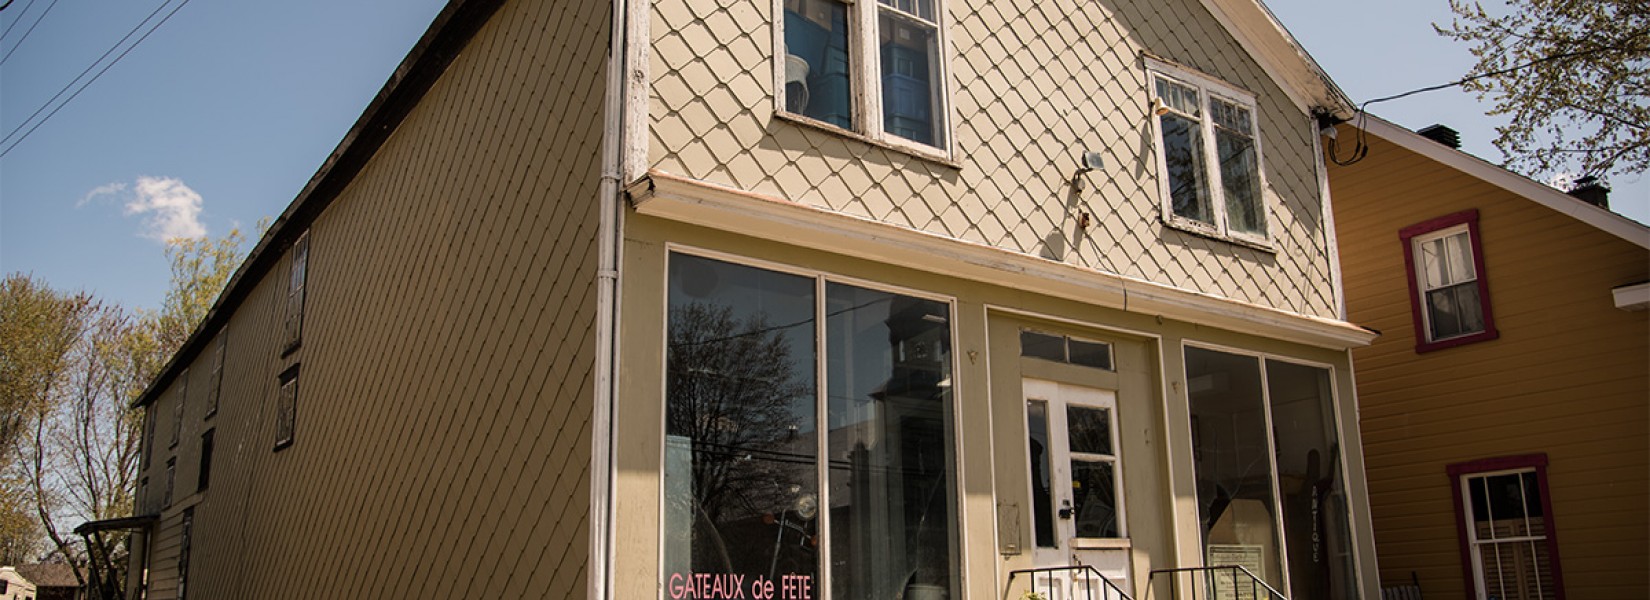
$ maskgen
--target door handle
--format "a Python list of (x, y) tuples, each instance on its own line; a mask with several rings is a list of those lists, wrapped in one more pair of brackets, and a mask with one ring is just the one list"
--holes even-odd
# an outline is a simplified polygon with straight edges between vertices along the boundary
[(1069, 500), (1062, 500), (1062, 506), (1058, 509), (1057, 514), (1060, 519), (1071, 519), (1073, 514), (1073, 509)]

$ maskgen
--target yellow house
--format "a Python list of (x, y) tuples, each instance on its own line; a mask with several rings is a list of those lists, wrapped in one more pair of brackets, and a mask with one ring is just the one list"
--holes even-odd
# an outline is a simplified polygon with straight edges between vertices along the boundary
[(1349, 351), (1376, 336), (1344, 317), (1318, 117), (1349, 114), (1350, 105), (1258, 1), (818, 0), (452, 1), (307, 187), (254, 250), (210, 316), (140, 401), (148, 413), (139, 520), (87, 525), (137, 528), (125, 593), (148, 598), (431, 597), (978, 599), (1021, 597), (1375, 598), (1378, 584)]
[[(1650, 591), (1650, 467), (1650, 263), (1650, 228), (1371, 116), (1367, 126), (1368, 157), (1352, 166), (1330, 168), (1350, 318), (1384, 332), (1374, 344), (1354, 351), (1370, 500), (1382, 580), (1387, 586), (1418, 584), (1427, 598), (1644, 598)], [(1339, 135), (1345, 144), (1358, 132), (1343, 125)]]

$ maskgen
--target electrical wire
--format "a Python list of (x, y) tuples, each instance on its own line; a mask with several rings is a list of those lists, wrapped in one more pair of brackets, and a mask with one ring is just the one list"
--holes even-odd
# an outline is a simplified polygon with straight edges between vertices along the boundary
[(4, 57), (0, 57), (0, 65), (3, 65), (10, 57), (23, 43), (32, 32), (57, 3), (59, 0), (53, 0), (40, 14), (30, 26), (21, 36)]
[(1, 159), (25, 140), (36, 130), (145, 40), (156, 30), (170, 19), (191, 0), (183, 0), (117, 56), (43, 117), (37, 121), (13, 141), (13, 138), (32, 120), (71, 88), (82, 78), (124, 43), (165, 8), (172, 0), (166, 0), (101, 56), (78, 75), (20, 125), (0, 139), (0, 145), (10, 142), (0, 153)]
[(1328, 145), (1329, 157), (1336, 165), (1349, 166), (1362, 160), (1368, 154), (1367, 133), (1368, 105), (1400, 99), (1422, 93), (1457, 87), (1481, 79), (1509, 74), (1545, 63), (1574, 58), (1609, 51), (1646, 51), (1646, 47), (1631, 45), (1632, 41), (1646, 37), (1650, 32), (1641, 32), (1622, 40), (1620, 44), (1597, 47), (1547, 56), (1507, 68), (1466, 77), (1452, 82), (1424, 87), (1389, 96), (1368, 100), (1361, 104), (1354, 115), (1356, 133), (1355, 138), (1356, 142), (1351, 156), (1344, 160), (1339, 157), (1339, 150), (1335, 137), (1330, 137)]
[[(0, 32), (0, 42), (3, 42), (17, 24), (22, 21), (24, 17), (28, 12), (35, 0), (29, 0), (18, 13), (17, 17), (11, 24), (7, 26), (4, 32)], [(7, 0), (6, 6), (9, 7), (13, 0)], [(4, 7), (0, 7), (0, 10), (4, 10)]]

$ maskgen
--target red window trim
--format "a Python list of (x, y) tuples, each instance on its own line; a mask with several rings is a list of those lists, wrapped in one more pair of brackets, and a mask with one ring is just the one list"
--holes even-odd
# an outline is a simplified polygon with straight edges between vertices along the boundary
[[(1499, 334), (1494, 322), (1481, 243), (1477, 209), (1470, 209), (1429, 220), (1403, 228), (1399, 233), (1403, 249), (1415, 339), (1415, 351), (1419, 354), (1468, 344), (1497, 339)], [(1467, 225), (1482, 313), (1484, 318), (1484, 331), (1437, 341), (1429, 341), (1421, 295), (1412, 242), (1413, 237), (1461, 225)]]
[(1468, 598), (1477, 598), (1477, 583), (1473, 567), (1467, 526), (1471, 516), (1466, 514), (1461, 480), (1463, 475), (1517, 469), (1533, 468), (1536, 474), (1546, 533), (1546, 544), (1556, 600), (1564, 600), (1565, 596), (1557, 536), (1556, 518), (1552, 506), (1546, 472), (1548, 459), (1546, 453), (1491, 458), (1452, 464), (1445, 467), (1451, 482), (1462, 567)]

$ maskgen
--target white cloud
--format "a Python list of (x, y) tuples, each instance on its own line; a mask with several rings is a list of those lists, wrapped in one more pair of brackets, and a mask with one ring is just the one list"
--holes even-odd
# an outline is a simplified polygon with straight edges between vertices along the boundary
[[(193, 238), (204, 237), (207, 232), (200, 220), (202, 197), (177, 178), (140, 176), (131, 190), (132, 195), (125, 205), (125, 213), (129, 215), (144, 215), (142, 237), (164, 242), (176, 238)], [(121, 190), (125, 189), (124, 184), (110, 184), (93, 190), (89, 197), (112, 185), (119, 185)]]
[(88, 192), (83, 198), (76, 203), (76, 208), (82, 207), (89, 202), (99, 197), (115, 195), (125, 191), (128, 187), (126, 183), (122, 182), (112, 182), (97, 187)]

